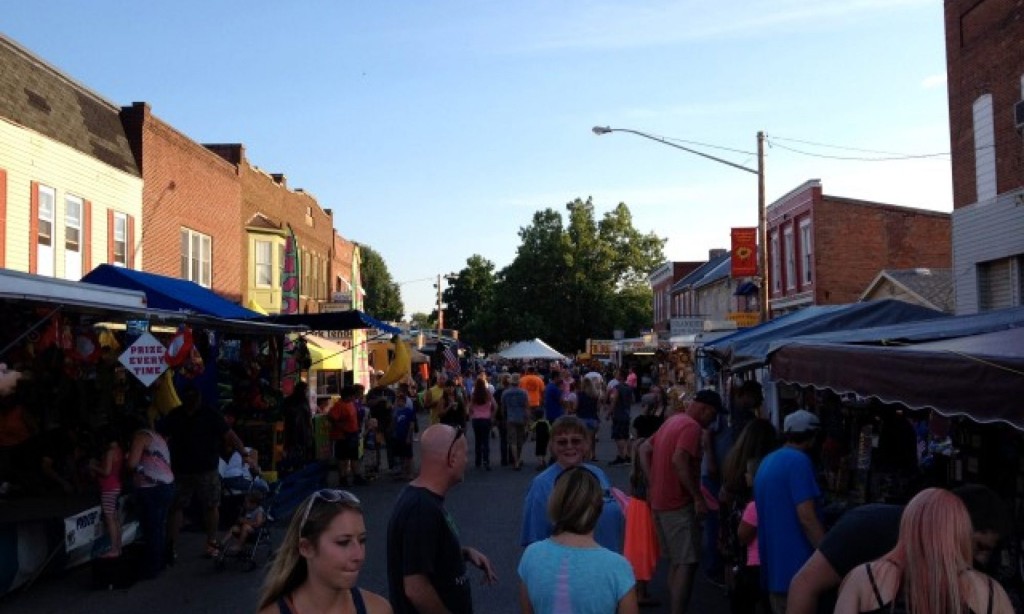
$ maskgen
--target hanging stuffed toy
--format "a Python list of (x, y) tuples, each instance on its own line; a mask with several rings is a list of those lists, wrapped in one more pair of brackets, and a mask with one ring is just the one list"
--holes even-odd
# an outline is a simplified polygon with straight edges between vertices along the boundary
[(84, 331), (76, 334), (70, 351), (71, 357), (76, 361), (88, 364), (94, 364), (99, 360), (101, 353), (101, 346), (96, 335), (89, 331)]

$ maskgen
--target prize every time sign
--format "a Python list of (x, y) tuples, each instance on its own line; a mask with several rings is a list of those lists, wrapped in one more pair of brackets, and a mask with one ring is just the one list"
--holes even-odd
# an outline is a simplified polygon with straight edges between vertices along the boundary
[(166, 349), (161, 342), (147, 332), (139, 337), (134, 343), (125, 350), (119, 358), (120, 363), (142, 383), (146, 386), (151, 385), (168, 368), (165, 359)]

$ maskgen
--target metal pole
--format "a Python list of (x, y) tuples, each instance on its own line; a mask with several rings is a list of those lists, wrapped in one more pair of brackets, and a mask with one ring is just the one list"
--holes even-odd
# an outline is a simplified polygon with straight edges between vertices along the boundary
[(761, 268), (761, 285), (759, 297), (760, 323), (768, 322), (769, 317), (768, 300), (770, 295), (769, 272), (768, 262), (765, 190), (764, 147), (765, 134), (760, 130), (757, 134), (757, 145), (758, 163), (757, 167), (758, 189), (758, 244), (759, 264)]
[(442, 291), (441, 281), (442, 279), (441, 273), (437, 275), (437, 307), (438, 311), (437, 336), (439, 342), (442, 336), (443, 326)]

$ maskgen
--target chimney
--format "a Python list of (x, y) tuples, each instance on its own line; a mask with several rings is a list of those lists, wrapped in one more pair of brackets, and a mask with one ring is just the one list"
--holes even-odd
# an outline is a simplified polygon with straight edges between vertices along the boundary
[(721, 248), (715, 248), (709, 250), (709, 260), (713, 260), (725, 256), (728, 252), (728, 250)]
[(286, 176), (281, 173), (274, 173), (270, 175), (274, 182), (284, 188), (287, 188), (287, 183)]

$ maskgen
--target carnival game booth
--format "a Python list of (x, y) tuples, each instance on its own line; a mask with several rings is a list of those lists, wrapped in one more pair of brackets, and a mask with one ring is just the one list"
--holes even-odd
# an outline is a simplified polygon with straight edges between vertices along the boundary
[[(63, 569), (102, 554), (109, 543), (100, 518), (97, 486), (88, 469), (90, 460), (98, 457), (104, 438), (123, 435), (133, 425), (143, 424), (178, 405), (175, 381), (190, 380), (213, 405), (225, 390), (244, 389), (236, 384), (275, 378), (279, 363), (273, 349), (288, 328), (235, 319), (246, 313), (225, 310), (229, 317), (162, 304), (143, 289), (64, 281), (0, 269), (0, 360), (22, 375), (13, 393), (0, 399), (0, 575), (0, 594), (26, 584), (46, 570)], [(130, 544), (134, 538), (134, 517), (129, 497), (121, 497), (123, 544)], [(183, 297), (195, 294), (194, 288), (184, 287), (172, 291)], [(207, 297), (211, 306), (223, 298)]]

